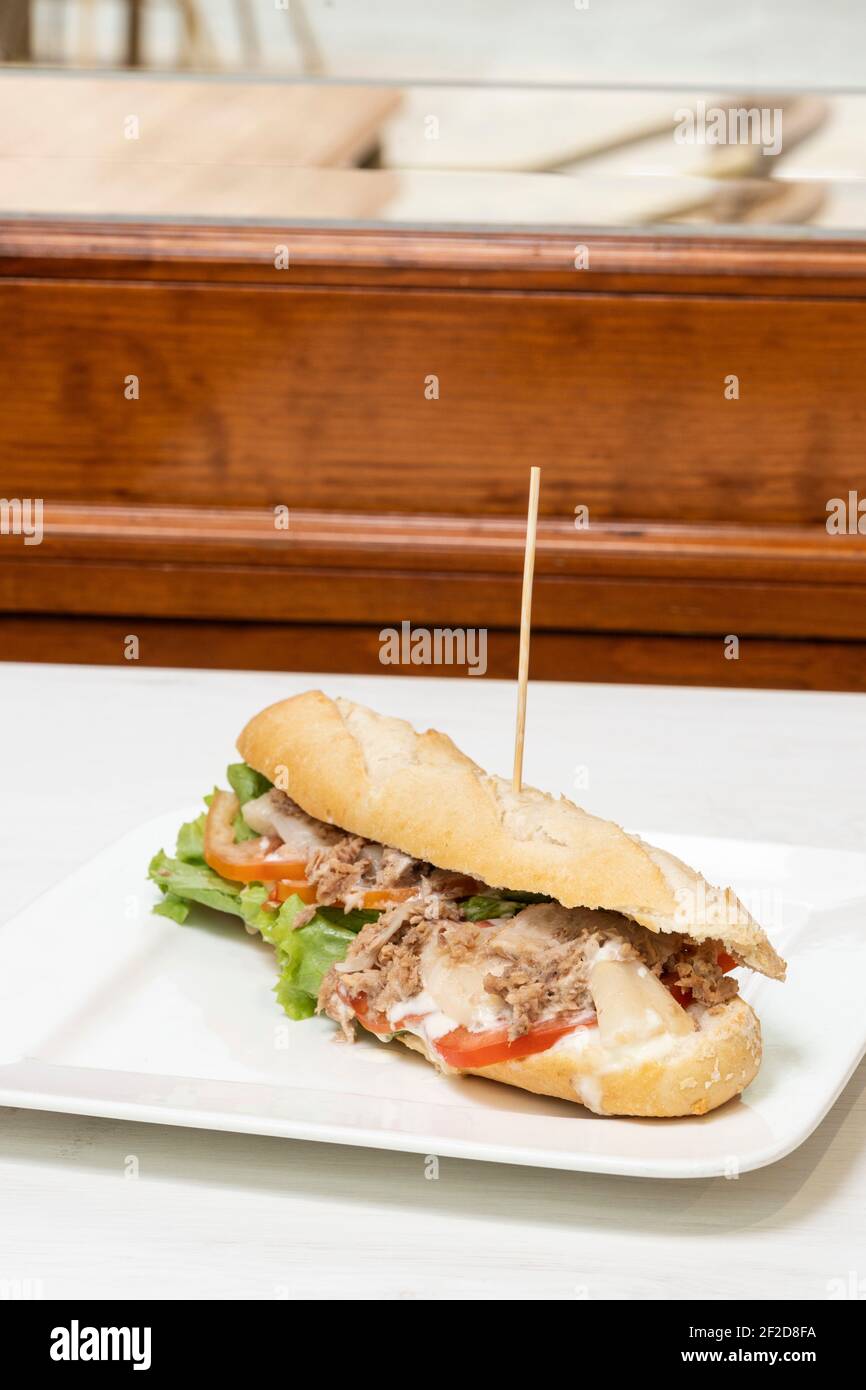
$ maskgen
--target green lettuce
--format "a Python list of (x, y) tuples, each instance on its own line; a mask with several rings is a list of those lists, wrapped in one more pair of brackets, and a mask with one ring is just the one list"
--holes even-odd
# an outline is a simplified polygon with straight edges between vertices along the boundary
[(265, 777), (244, 763), (238, 763), (227, 766), (227, 779), (241, 806), (271, 790), (273, 784)]
[[(290, 1018), (295, 1019), (310, 1017), (315, 1011), (316, 1003), (323, 979), (334, 964), (344, 959), (357, 932), (332, 920), (319, 909), (309, 923), (302, 927), (290, 929), (284, 934), (277, 925), (277, 955), (280, 973), (275, 989), (277, 999)], [(304, 905), (296, 895), (283, 905), (284, 909), (292, 906), (295, 917)]]
[(155, 910), (178, 921), (185, 920), (186, 914), (181, 918), (178, 903), (193, 902), (242, 917), (239, 899), (241, 885), (226, 880), (205, 865), (168, 857), (161, 849), (150, 862), (148, 876), (160, 889), (165, 896)]
[(247, 840), (259, 838), (259, 836), (245, 821), (241, 812), (238, 812), (234, 819), (233, 824), (234, 839), (235, 843), (240, 843)]
[(512, 916), (522, 909), (523, 904), (517, 901), (491, 896), (477, 895), (461, 901), (460, 906), (464, 917), (470, 921), (481, 921), (495, 918)]
[[(262, 775), (244, 763), (230, 764), (227, 769), (227, 779), (238, 800), (241, 808), (249, 801), (257, 798), (272, 789), (272, 783)], [(249, 827), (239, 811), (233, 822), (235, 843), (257, 838), (257, 833)]]
[(460, 906), (465, 919), (471, 921), (480, 921), (512, 916), (523, 909), (527, 904), (552, 901), (547, 895), (506, 891), (506, 896), (492, 895), (477, 895), (461, 901)]
[(239, 896), (239, 902), (240, 912), (246, 925), (258, 931), (267, 939), (269, 927), (275, 915), (272, 911), (264, 908), (264, 903), (268, 898), (272, 888), (261, 883), (251, 883), (242, 886)]
[(366, 923), (378, 919), (378, 912), (361, 910), (347, 913), (336, 907), (319, 907), (307, 925), (297, 927), (296, 922), (306, 906), (298, 895), (293, 895), (276, 911), (263, 907), (270, 889), (263, 884), (251, 884), (242, 890), (240, 897), (241, 913), (247, 925), (257, 930), (276, 950), (280, 974), (275, 990), (279, 1002), (292, 1019), (301, 1019), (313, 1015), (323, 978), (334, 963), (344, 958), (357, 933)]
[(185, 922), (189, 914), (190, 904), (169, 890), (166, 890), (162, 899), (152, 909), (154, 914), (161, 915), (171, 919), (180, 924)]
[(363, 926), (370, 922), (377, 920), (380, 915), (380, 910), (364, 909), (357, 909), (346, 912), (339, 906), (322, 906), (317, 908), (317, 914), (332, 924), (347, 928), (353, 933), (359, 932)]
[(177, 859), (183, 862), (197, 864), (204, 864), (204, 840), (206, 813), (202, 812), (195, 820), (182, 825), (178, 833), (176, 844), (175, 855)]

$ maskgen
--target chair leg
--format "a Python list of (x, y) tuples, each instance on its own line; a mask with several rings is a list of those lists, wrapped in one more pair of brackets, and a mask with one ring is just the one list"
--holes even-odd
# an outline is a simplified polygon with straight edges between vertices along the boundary
[(126, 49), (125, 65), (129, 67), (140, 67), (142, 60), (142, 22), (143, 0), (127, 0)]
[(31, 59), (32, 52), (31, 8), (29, 0), (5, 0), (0, 9), (0, 58), (7, 62), (25, 62)]

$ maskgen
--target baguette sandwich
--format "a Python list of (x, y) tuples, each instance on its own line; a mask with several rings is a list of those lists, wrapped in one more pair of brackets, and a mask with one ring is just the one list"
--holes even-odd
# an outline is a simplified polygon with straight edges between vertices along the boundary
[(786, 965), (731, 889), (717, 890), (674, 857), (569, 802), (485, 773), (440, 732), (418, 733), (407, 723), (313, 690), (271, 706), (245, 726), (237, 745), (244, 761), (228, 769), (231, 791), (215, 790), (203, 815), (181, 828), (174, 858), (159, 851), (149, 870), (162, 895), (155, 910), (183, 922), (194, 902), (234, 914), (276, 948), (280, 972), (276, 996), (292, 1019), (325, 1013), (350, 1040), (358, 1029), (414, 1049), (445, 1073), (469, 1073), (582, 1104), (598, 1114), (667, 1117), (704, 1114), (743, 1091), (760, 1068), (761, 1038), (757, 1016), (738, 995), (737, 966), (783, 980)]

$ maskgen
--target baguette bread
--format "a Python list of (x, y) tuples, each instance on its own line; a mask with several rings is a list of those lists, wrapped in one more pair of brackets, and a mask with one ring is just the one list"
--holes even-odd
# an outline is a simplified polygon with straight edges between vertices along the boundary
[[(617, 912), (654, 932), (679, 932), (696, 942), (720, 941), (736, 961), (775, 979), (784, 978), (785, 966), (762, 930), (729, 888), (722, 895), (691, 868), (612, 823), (589, 814), (569, 801), (527, 787), (517, 794), (504, 779), (485, 773), (440, 732), (417, 733), (407, 722), (377, 714), (352, 702), (311, 691), (275, 704), (257, 715), (244, 729), (236, 746), (247, 763), (283, 789), (307, 814), (441, 868), (463, 873), (498, 888), (549, 895), (568, 908), (602, 908)], [(761, 1061), (760, 1025), (752, 1009), (737, 996), (708, 1009), (694, 1009), (695, 1031), (631, 1049), (605, 1049), (596, 1029), (578, 1030), (544, 1052), (475, 1069), (471, 1073), (538, 1093), (581, 1103), (598, 1114), (666, 1117), (704, 1114), (741, 1092), (753, 1080)], [(442, 1070), (450, 1070), (420, 1036), (402, 1032), (398, 1038)]]

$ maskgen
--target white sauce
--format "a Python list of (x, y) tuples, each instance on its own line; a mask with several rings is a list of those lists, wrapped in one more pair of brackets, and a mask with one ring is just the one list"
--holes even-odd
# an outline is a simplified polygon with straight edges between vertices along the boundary
[(428, 992), (422, 992), (391, 1007), (387, 1015), (389, 1022), (395, 1029), (408, 1031), (421, 1038), (429, 1044), (455, 1030), (459, 1025), (455, 1020), (438, 1009), (434, 1000)]
[(601, 1083), (597, 1077), (585, 1076), (575, 1079), (574, 1088), (580, 1102), (594, 1113), (601, 1115), (605, 1113), (602, 1102), (602, 1088)]
[(399, 1024), (407, 1015), (418, 1014), (424, 1015), (436, 1010), (435, 1000), (425, 991), (393, 1005), (388, 1011), (388, 1021), (395, 1025)]

